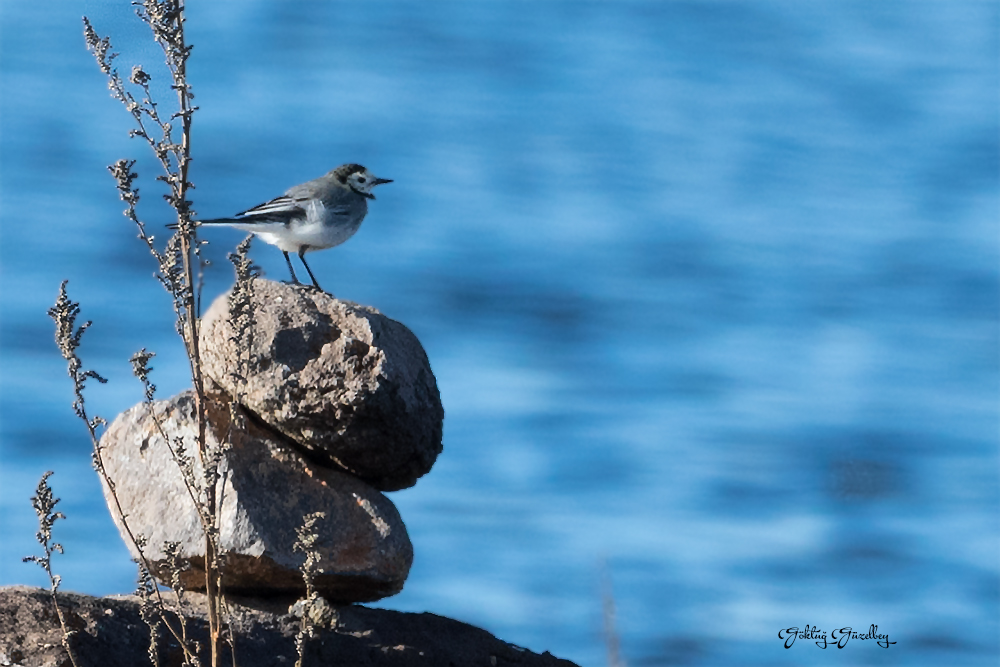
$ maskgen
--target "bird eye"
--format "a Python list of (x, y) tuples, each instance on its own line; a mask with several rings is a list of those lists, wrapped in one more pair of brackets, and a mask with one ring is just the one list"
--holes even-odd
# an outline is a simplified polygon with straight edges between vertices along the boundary
[(364, 183), (366, 182), (366, 178), (362, 176), (363, 177), (358, 177), (358, 182), (363, 184)]

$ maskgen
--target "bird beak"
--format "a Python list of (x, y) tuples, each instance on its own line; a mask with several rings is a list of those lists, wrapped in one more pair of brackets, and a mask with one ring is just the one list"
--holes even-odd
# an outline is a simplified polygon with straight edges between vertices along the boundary
[[(372, 187), (379, 185), (394, 182), (390, 179), (384, 179), (375, 177), (372, 182)], [(373, 200), (376, 198), (370, 193), (366, 195), (369, 199)]]

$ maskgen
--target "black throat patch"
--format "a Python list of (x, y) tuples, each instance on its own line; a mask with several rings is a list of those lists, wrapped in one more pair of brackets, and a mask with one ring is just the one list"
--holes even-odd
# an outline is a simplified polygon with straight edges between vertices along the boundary
[(375, 198), (373, 194), (363, 192), (357, 189), (353, 184), (349, 184), (349, 188), (355, 193), (369, 199), (374, 200)]

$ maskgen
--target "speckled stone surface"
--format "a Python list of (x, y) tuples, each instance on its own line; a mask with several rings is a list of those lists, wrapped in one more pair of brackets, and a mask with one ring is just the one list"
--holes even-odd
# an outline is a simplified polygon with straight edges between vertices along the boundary
[(428, 472), (441, 451), (444, 413), (434, 375), (421, 344), (409, 329), (372, 308), (338, 300), (314, 288), (256, 279), (253, 307), (254, 325), (250, 339), (249, 372), (240, 372), (238, 347), (230, 319), (228, 293), (218, 297), (202, 319), (201, 354), (205, 374), (269, 426), (293, 440), (316, 460), (347, 471), (380, 490), (397, 490), (411, 486)]
[[(219, 390), (208, 400), (208, 444), (214, 450), (221, 448), (218, 483), (220, 546), (226, 557), (223, 583), (227, 591), (249, 595), (293, 595), (305, 590), (299, 568), (305, 557), (292, 549), (305, 514), (322, 511), (327, 517), (317, 525), (322, 573), (316, 579), (317, 589), (329, 600), (341, 602), (373, 601), (401, 591), (414, 555), (402, 518), (387, 497), (357, 478), (310, 462), (278, 435), (244, 417), (239, 428), (230, 428), (230, 408)], [(146, 538), (145, 553), (161, 581), (168, 578), (163, 545), (166, 541), (180, 542), (180, 554), (190, 569), (182, 573), (183, 584), (190, 589), (204, 588), (204, 535), (197, 510), (166, 439), (175, 450), (181, 442), (192, 461), (195, 488), (204, 476), (196, 452), (197, 431), (192, 392), (185, 392), (171, 399), (134, 407), (116, 418), (101, 439), (102, 458), (132, 531)], [(121, 524), (107, 485), (104, 492), (113, 516), (133, 555), (137, 555)]]

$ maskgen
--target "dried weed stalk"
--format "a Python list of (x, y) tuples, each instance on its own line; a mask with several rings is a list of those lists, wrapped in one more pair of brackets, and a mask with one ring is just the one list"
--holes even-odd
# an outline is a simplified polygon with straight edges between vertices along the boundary
[(46, 481), (54, 472), (48, 471), (42, 475), (36, 489), (36, 494), (31, 500), (39, 521), (39, 530), (36, 534), (36, 539), (43, 549), (44, 556), (28, 556), (23, 558), (22, 562), (33, 562), (39, 565), (48, 576), (52, 601), (62, 632), (62, 643), (66, 650), (73, 667), (79, 667), (72, 645), (72, 639), (76, 632), (67, 627), (65, 617), (58, 603), (57, 591), (61, 581), (61, 576), (52, 572), (51, 561), (53, 553), (64, 553), (62, 545), (52, 541), (52, 528), (56, 520), (66, 518), (61, 512), (54, 511), (59, 499), (54, 497), (51, 489)]
[[(153, 667), (160, 667), (158, 646), (160, 631), (163, 621), (163, 609), (157, 602), (156, 595), (158, 588), (151, 572), (145, 567), (141, 561), (137, 561), (138, 571), (138, 582), (135, 594), (140, 598), (140, 616), (149, 628), (150, 636), (148, 651), (148, 656)], [(139, 537), (138, 546), (143, 550), (146, 545), (145, 538)]]
[[(76, 322), (80, 312), (80, 305), (68, 298), (67, 287), (68, 281), (63, 281), (55, 305), (47, 312), (56, 324), (55, 341), (62, 355), (67, 362), (68, 373), (74, 385), (74, 399), (72, 405), (74, 412), (86, 426), (92, 444), (92, 465), (108, 489), (113, 501), (113, 509), (138, 555), (139, 569), (149, 572), (151, 568), (144, 552), (145, 542), (141, 535), (136, 535), (128, 524), (126, 515), (117, 496), (115, 483), (108, 473), (104, 463), (103, 450), (97, 430), (107, 424), (100, 416), (89, 417), (86, 408), (84, 392), (88, 378), (103, 383), (107, 381), (93, 370), (85, 370), (77, 352), (84, 334), (92, 324), (89, 320), (78, 326)], [(170, 623), (163, 621), (166, 627), (181, 646), (184, 652), (186, 661), (190, 661), (190, 647), (184, 642), (182, 633)], [(158, 589), (154, 586), (151, 591), (151, 596), (162, 611), (165, 605)], [(151, 634), (155, 634), (155, 629), (151, 626)], [(153, 390), (147, 386), (147, 393)]]
[(150, 380), (150, 374), (153, 369), (149, 364), (150, 360), (155, 357), (155, 353), (142, 348), (130, 358), (134, 376), (142, 383), (144, 390), (144, 403), (151, 419), (158, 433), (165, 443), (169, 450), (173, 461), (178, 465), (187, 492), (199, 514), (203, 527), (208, 527), (211, 521), (204, 511), (204, 504), (200, 498), (201, 493), (195, 472), (194, 460), (187, 454), (187, 450), (182, 437), (169, 438), (164, 429), (162, 421), (157, 413), (153, 402), (155, 397), (156, 387)]
[(188, 617), (185, 597), (185, 589), (180, 575), (190, 567), (189, 563), (180, 556), (180, 543), (175, 541), (168, 541), (163, 543), (162, 550), (166, 558), (166, 569), (170, 576), (169, 586), (175, 596), (177, 605), (175, 611), (178, 617), (182, 642), (192, 648), (190, 655), (186, 654), (182, 667), (200, 667), (200, 661), (197, 656), (200, 652), (200, 644), (187, 636), (187, 625)]
[(242, 428), (243, 415), (238, 411), (238, 405), (242, 404), (248, 376), (256, 367), (256, 360), (252, 357), (254, 322), (253, 304), (255, 293), (255, 280), (259, 275), (259, 269), (248, 257), (253, 235), (246, 237), (228, 257), (235, 269), (236, 281), (228, 299), (229, 317), (234, 332), (229, 340), (235, 344), (237, 356), (237, 365), (232, 373), (233, 385), (237, 388), (230, 405), (230, 437), (233, 428)]
[[(203, 529), (207, 534), (213, 524), (212, 517), (207, 514), (200, 489), (202, 488), (196, 475), (194, 461), (188, 454), (182, 437), (176, 436), (172, 440), (163, 427), (163, 423), (153, 404), (156, 388), (149, 376), (153, 369), (148, 362), (156, 355), (143, 348), (129, 359), (133, 368), (133, 373), (140, 381), (144, 388), (144, 401), (155, 428), (170, 452), (172, 459), (180, 470), (185, 488), (199, 516)], [(165, 556), (167, 572), (170, 576), (168, 585), (174, 594), (176, 603), (175, 612), (178, 618), (181, 643), (192, 649), (185, 656), (184, 667), (197, 667), (201, 664), (197, 657), (199, 650), (197, 643), (187, 637), (187, 625), (188, 617), (184, 596), (185, 590), (180, 576), (182, 572), (190, 568), (190, 564), (180, 556), (180, 542), (168, 541), (163, 543), (161, 550)], [(148, 571), (139, 563), (140, 583)], [(151, 624), (151, 633), (155, 630)]]
[[(158, 278), (173, 299), (177, 328), (185, 346), (192, 376), (197, 427), (197, 454), (201, 462), (202, 476), (198, 478), (183, 443), (165, 438), (184, 476), (188, 490), (201, 516), (205, 537), (205, 573), (212, 665), (218, 667), (221, 652), (223, 595), (221, 588), (221, 564), (218, 535), (217, 492), (220, 452), (208, 446), (206, 434), (206, 401), (199, 349), (198, 314), (201, 258), (188, 191), (194, 187), (188, 178), (191, 155), (190, 134), (192, 117), (197, 108), (191, 103), (194, 97), (186, 77), (186, 66), (191, 50), (184, 37), (184, 6), (182, 0), (141, 0), (133, 3), (140, 19), (150, 28), (154, 40), (161, 47), (170, 79), (170, 86), (177, 96), (177, 109), (168, 115), (161, 112), (151, 90), (152, 75), (140, 66), (134, 66), (126, 82), (114, 66), (115, 57), (109, 38), (100, 36), (87, 18), (83, 18), (86, 43), (108, 81), (112, 96), (123, 104), (135, 122), (129, 136), (143, 139), (153, 151), (163, 170), (157, 179), (167, 185), (166, 201), (176, 212), (175, 234), (169, 239), (163, 252), (159, 251), (138, 214), (139, 191), (135, 184), (134, 160), (120, 160), (109, 168), (115, 179), (120, 196), (127, 206), (124, 213), (137, 227), (139, 234), (156, 261), (159, 269)], [(154, 388), (148, 380), (148, 362), (151, 355), (144, 350), (133, 357), (134, 370), (146, 387), (147, 402), (151, 403)]]
[(306, 558), (300, 568), (306, 589), (306, 597), (292, 605), (290, 612), (300, 616), (300, 628), (296, 635), (295, 642), (298, 657), (295, 667), (303, 667), (307, 640), (315, 637), (317, 627), (335, 628), (338, 620), (336, 611), (315, 589), (315, 577), (323, 571), (319, 567), (322, 557), (317, 547), (320, 538), (316, 525), (327, 516), (324, 512), (315, 512), (303, 516), (303, 525), (296, 529), (297, 538), (292, 550), (303, 552)]

